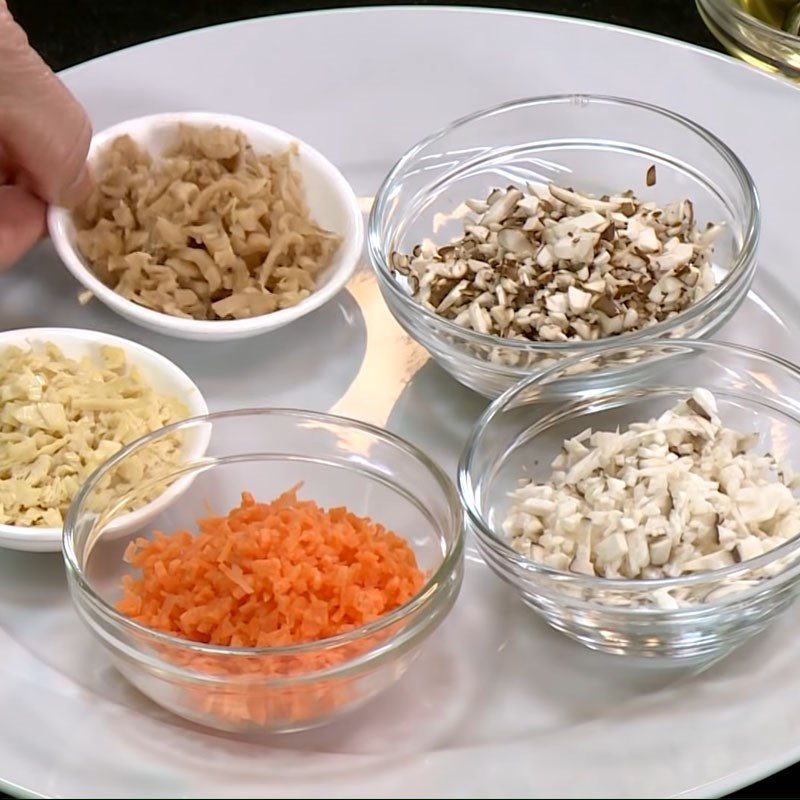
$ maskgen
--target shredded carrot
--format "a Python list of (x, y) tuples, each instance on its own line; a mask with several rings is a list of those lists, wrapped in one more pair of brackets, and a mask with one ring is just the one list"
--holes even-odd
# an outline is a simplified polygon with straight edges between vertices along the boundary
[(123, 577), (124, 594), (116, 609), (142, 624), (192, 641), (226, 646), (263, 647), (312, 642), (340, 634), (374, 620), (408, 601), (421, 587), (425, 579), (407, 542), (381, 525), (342, 508), (323, 509), (312, 501), (297, 499), (296, 487), (269, 503), (259, 503), (248, 493), (243, 493), (241, 505), (225, 517), (211, 516), (200, 520), (197, 536), (183, 529), (170, 534), (155, 532), (153, 539), (139, 538), (126, 549), (125, 558), (141, 575)]
[[(140, 623), (194, 641), (235, 646), (270, 646), (322, 640), (375, 619), (409, 600), (422, 586), (424, 577), (407, 542), (380, 525), (341, 508), (325, 510), (312, 502), (297, 500), (296, 487), (268, 504), (256, 503), (251, 494), (242, 494), (242, 504), (224, 517), (212, 516), (199, 521), (199, 535), (183, 531), (138, 539), (126, 549), (125, 558), (141, 575), (123, 578), (124, 595), (117, 608)], [(220, 682), (197, 686), (194, 681), (174, 680), (172, 698), (175, 710), (193, 719), (231, 730), (303, 727), (325, 718), (338, 709), (355, 705), (375, 691), (375, 681), (345, 674), (295, 682), (291, 679), (311, 675), (359, 657), (398, 633), (406, 623), (400, 620), (389, 627), (351, 641), (298, 654), (255, 653), (246, 656), (202, 655), (164, 643), (154, 648), (163, 659), (197, 673), (220, 678)]]

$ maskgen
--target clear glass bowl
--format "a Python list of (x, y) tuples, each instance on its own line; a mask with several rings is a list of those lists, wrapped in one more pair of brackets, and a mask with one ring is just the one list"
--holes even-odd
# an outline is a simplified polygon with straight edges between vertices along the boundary
[[(429, 311), (412, 298), (405, 279), (393, 276), (390, 260), (393, 251), (407, 252), (427, 238), (443, 245), (461, 233), (465, 199), (486, 197), (492, 188), (533, 181), (555, 182), (598, 195), (632, 188), (639, 196), (662, 203), (690, 197), (699, 223), (723, 222), (726, 229), (715, 245), (714, 266), (720, 283), (706, 298), (672, 319), (643, 330), (616, 337), (617, 341), (634, 344), (663, 337), (696, 338), (708, 336), (728, 320), (744, 299), (753, 277), (760, 222), (757, 194), (749, 173), (732, 151), (709, 132), (677, 114), (647, 104), (617, 98), (581, 95), (565, 95), (517, 101), (463, 118), (412, 147), (393, 168), (379, 190), (368, 224), (368, 252), (385, 300), (399, 324), (460, 382), (487, 396), (494, 398), (517, 382), (552, 365), (562, 358), (593, 352), (604, 346), (603, 341), (550, 343), (515, 341), (470, 331)], [(657, 184), (648, 189), (645, 176), (651, 163), (657, 165)]]
[[(593, 649), (628, 656), (704, 661), (727, 651), (762, 629), (797, 596), (800, 585), (800, 541), (796, 538), (759, 557), (727, 568), (673, 579), (651, 580), (611, 579), (558, 571), (522, 557), (508, 545), (501, 528), (510, 504), (509, 494), (524, 474), (535, 480), (545, 480), (564, 439), (590, 427), (607, 431), (656, 416), (701, 386), (715, 393), (723, 425), (759, 435), (758, 452), (770, 452), (800, 468), (800, 370), (793, 365), (759, 351), (716, 342), (655, 342), (642, 346), (642, 363), (658, 364), (658, 369), (600, 371), (569, 377), (569, 360), (513, 388), (493, 403), (478, 422), (467, 443), (459, 465), (458, 488), (471, 527), (487, 565), (521, 594), (523, 600), (552, 626)], [(653, 591), (666, 590), (680, 607), (668, 611), (657, 605)], [(591, 361), (595, 356), (577, 357)]]
[(747, 62), (767, 71), (780, 74), (800, 82), (800, 37), (771, 26), (748, 13), (734, 0), (696, 0), (699, 12), (710, 31), (728, 51)]
[[(70, 592), (80, 616), (107, 651), (116, 667), (143, 693), (172, 712), (200, 724), (235, 732), (284, 731), (313, 727), (362, 704), (400, 678), (425, 641), (450, 610), (458, 594), (463, 576), (463, 516), (454, 486), (424, 454), (393, 435), (359, 422), (305, 411), (266, 409), (214, 414), (174, 424), (139, 440), (110, 460), (92, 476), (73, 503), (65, 522), (64, 551)], [(122, 558), (127, 544), (137, 536), (151, 537), (153, 531), (197, 530), (196, 520), (213, 512), (223, 514), (240, 503), (242, 491), (252, 492), (257, 500), (269, 501), (301, 481), (300, 498), (313, 499), (325, 507), (345, 505), (355, 513), (369, 516), (407, 539), (428, 579), (421, 591), (406, 604), (371, 623), (335, 637), (296, 646), (265, 648), (222, 647), (195, 643), (144, 627), (114, 610), (121, 595), (121, 579), (130, 569)], [(155, 464), (146, 480), (135, 486), (126, 480), (126, 464), (133, 454), (156, 450), (166, 437), (208, 437), (206, 456), (177, 467)], [(189, 484), (173, 502), (137, 529), (113, 527), (112, 523), (140, 492), (181, 480)], [(100, 501), (99, 490), (110, 483), (122, 485), (111, 502)]]

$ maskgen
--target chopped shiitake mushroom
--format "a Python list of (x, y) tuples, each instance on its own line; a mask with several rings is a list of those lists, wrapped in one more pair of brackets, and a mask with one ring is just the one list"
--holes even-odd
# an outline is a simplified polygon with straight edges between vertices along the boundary
[[(413, 297), (431, 311), (473, 331), (511, 339), (551, 342), (587, 341), (646, 328), (675, 316), (707, 295), (716, 286), (710, 258), (720, 225), (697, 229), (691, 200), (681, 200), (660, 208), (653, 202), (642, 202), (630, 192), (597, 198), (555, 185), (529, 184), (527, 193), (515, 187), (494, 190), (485, 200), (467, 200), (466, 205), (473, 215), (465, 221), (463, 236), (439, 248), (430, 241), (416, 246), (410, 254), (394, 253), (391, 260), (395, 273), (405, 280)], [(648, 186), (655, 182), (655, 168), (647, 174)]]

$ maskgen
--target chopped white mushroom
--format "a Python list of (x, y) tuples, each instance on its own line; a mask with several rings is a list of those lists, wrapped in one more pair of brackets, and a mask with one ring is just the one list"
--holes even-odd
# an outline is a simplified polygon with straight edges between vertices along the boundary
[(720, 550), (715, 552), (706, 554), (684, 562), (683, 569), (689, 572), (704, 571), (720, 569), (731, 565), (735, 562), (732, 556), (728, 551)]
[(739, 542), (734, 546), (738, 561), (745, 561), (763, 554), (764, 550), (763, 544), (761, 540), (755, 536), (749, 536)]
[[(514, 548), (527, 557), (564, 571), (610, 578), (636, 578), (648, 580), (722, 569), (756, 558), (800, 534), (800, 501), (792, 492), (796, 475), (790, 465), (778, 465), (773, 457), (752, 452), (759, 437), (723, 427), (716, 400), (707, 389), (697, 388), (682, 401), (655, 419), (631, 424), (625, 431), (586, 431), (564, 441), (548, 480), (540, 484), (527, 479), (515, 492), (502, 529)], [(692, 596), (652, 591), (649, 602), (661, 608), (676, 608), (692, 601)], [(742, 589), (783, 566), (770, 564), (748, 579), (735, 581)], [(720, 587), (713, 596), (725, 595)]]
[(595, 546), (595, 555), (598, 561), (608, 564), (620, 559), (628, 553), (628, 545), (625, 535), (621, 533), (612, 533)]

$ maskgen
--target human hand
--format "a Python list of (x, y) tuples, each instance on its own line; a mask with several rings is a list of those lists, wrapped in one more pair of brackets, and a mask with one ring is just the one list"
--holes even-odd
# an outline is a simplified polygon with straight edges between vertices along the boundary
[(29, 44), (26, 35), (13, 19), (4, 0), (0, 0), (0, 269), (12, 265), (42, 237), (46, 230), (46, 209), (48, 202), (71, 206), (81, 201), (91, 188), (86, 160), (91, 134), (91, 125), (82, 107)]

